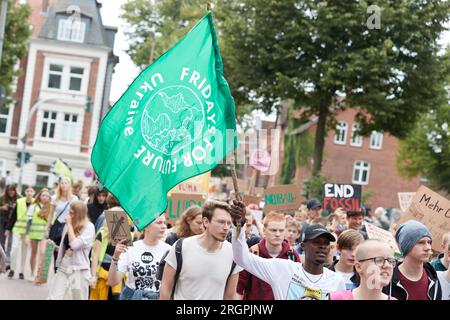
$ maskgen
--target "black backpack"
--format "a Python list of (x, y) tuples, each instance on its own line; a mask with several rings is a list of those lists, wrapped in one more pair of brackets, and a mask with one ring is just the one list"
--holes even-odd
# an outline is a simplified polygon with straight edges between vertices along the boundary
[[(176, 285), (181, 271), (182, 265), (182, 245), (184, 238), (181, 238), (175, 242), (175, 254), (177, 263), (177, 267), (175, 275), (173, 287), (171, 293), (171, 300), (173, 300)], [(168, 250), (163, 256), (160, 261), (156, 275), (156, 279), (160, 281), (162, 281), (164, 269), (166, 262), (166, 258), (169, 252)], [(236, 264), (233, 260), (231, 270), (228, 277), (231, 276), (236, 265)]]

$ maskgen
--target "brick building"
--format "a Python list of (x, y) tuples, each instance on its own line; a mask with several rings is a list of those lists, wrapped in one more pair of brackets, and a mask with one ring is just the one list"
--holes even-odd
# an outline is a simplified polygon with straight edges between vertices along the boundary
[[(330, 131), (325, 139), (324, 156), (322, 171), (325, 177), (336, 183), (349, 183), (362, 185), (363, 192), (368, 191), (373, 194), (366, 203), (374, 209), (379, 206), (399, 208), (397, 192), (415, 192), (419, 187), (421, 183), (419, 178), (407, 180), (399, 176), (396, 169), (396, 156), (398, 148), (398, 139), (385, 133), (374, 132), (368, 137), (361, 137), (353, 134), (357, 127), (354, 118), (356, 111), (352, 109), (348, 109), (337, 115), (337, 132)], [(311, 176), (310, 171), (305, 168), (296, 168), (295, 180), (302, 190), (303, 183)], [(314, 131), (315, 124), (313, 121), (308, 130)]]
[[(27, 54), (20, 62), (21, 73), (15, 88), (15, 102), (2, 117), (6, 124), (0, 134), (0, 172), (11, 170), (14, 183), (19, 181), (20, 170), (16, 165), (17, 154), (22, 150), (22, 138), (26, 133), (29, 139), (25, 150), (31, 154), (30, 162), (23, 167), (22, 179), (24, 184), (52, 186), (55, 177), (51, 172), (51, 165), (58, 158), (62, 158), (71, 168), (75, 180), (82, 180), (86, 183), (92, 182), (92, 168), (90, 162), (90, 155), (101, 120), (109, 108), (110, 87), (114, 66), (118, 63), (118, 59), (113, 53), (114, 42), (117, 28), (104, 26), (100, 12), (101, 4), (94, 0), (27, 0), (33, 12), (29, 20), (33, 33), (29, 41), (29, 49)], [(30, 116), (29, 127), (26, 121)], [(36, 112), (31, 113), (34, 108)]]

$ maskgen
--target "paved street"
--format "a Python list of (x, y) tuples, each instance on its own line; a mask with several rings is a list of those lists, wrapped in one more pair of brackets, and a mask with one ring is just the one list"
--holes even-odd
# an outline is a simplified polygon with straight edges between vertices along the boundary
[(2, 274), (0, 277), (0, 300), (44, 300), (47, 298), (48, 290), (48, 285), (36, 285), (30, 281), (24, 280), (20, 280), (16, 278), (11, 280), (7, 278), (6, 274)]

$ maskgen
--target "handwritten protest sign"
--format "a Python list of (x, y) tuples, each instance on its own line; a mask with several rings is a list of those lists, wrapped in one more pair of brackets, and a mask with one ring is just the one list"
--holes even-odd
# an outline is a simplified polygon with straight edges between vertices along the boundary
[(425, 186), (421, 186), (414, 196), (411, 204), (404, 215), (399, 219), (399, 224), (401, 224), (408, 220), (412, 219), (420, 222), (427, 226), (433, 237), (432, 248), (437, 251), (441, 250), (440, 245), (443, 234), (450, 231), (450, 201)]
[(361, 205), (361, 185), (346, 184), (342, 184), (326, 183), (324, 186), (324, 197), (323, 201), (324, 205), (324, 209), (331, 211), (335, 210), (339, 207), (343, 208), (346, 211), (356, 211), (360, 209)]
[(259, 207), (259, 204), (262, 198), (261, 196), (248, 195), (244, 195), (243, 200), (244, 203), (247, 207), (250, 204), (257, 204)]
[(105, 211), (105, 216), (111, 240), (111, 244), (114, 246), (121, 241), (125, 239), (128, 240), (125, 242), (128, 246), (132, 245), (132, 241), (129, 222), (128, 221), (128, 217), (125, 211), (113, 211), (107, 210), (109, 211)]
[(49, 269), (51, 263), (53, 259), (53, 255), (55, 247), (55, 243), (51, 241), (47, 241), (43, 255), (41, 257), (36, 278), (35, 277), (35, 282), (42, 284), (44, 284), (47, 282)]
[(288, 185), (278, 185), (270, 187), (265, 190), (264, 199), (265, 201), (264, 212), (277, 211), (285, 211), (296, 210), (301, 206), (301, 201), (300, 190), (298, 186), (294, 184)]
[(367, 235), (369, 239), (378, 239), (390, 245), (392, 249), (393, 249), (395, 253), (400, 254), (401, 252), (395, 239), (394, 235), (390, 232), (376, 226), (372, 224), (365, 222), (364, 223), (364, 224), (366, 228)]
[(404, 212), (407, 210), (411, 203), (415, 194), (415, 192), (398, 192), (399, 205), (400, 209)]
[(204, 204), (205, 200), (203, 194), (193, 193), (173, 193), (168, 200), (168, 205), (166, 211), (166, 216), (167, 222), (173, 225), (180, 217), (183, 212), (191, 206), (196, 205), (200, 206), (200, 207)]

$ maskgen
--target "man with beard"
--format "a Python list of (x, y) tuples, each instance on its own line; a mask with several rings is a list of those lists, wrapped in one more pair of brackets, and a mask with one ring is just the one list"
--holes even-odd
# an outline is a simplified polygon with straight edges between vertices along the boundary
[(236, 288), (238, 280), (238, 274), (242, 269), (234, 265), (231, 244), (225, 240), (233, 222), (229, 212), (230, 208), (228, 204), (216, 201), (208, 201), (202, 208), (202, 216), (205, 229), (204, 233), (183, 239), (181, 254), (182, 268), (176, 280), (177, 260), (175, 250), (177, 241), (172, 247), (167, 257), (163, 273), (160, 300), (169, 300), (173, 294), (173, 300), (231, 300), (235, 298)]
[[(324, 267), (330, 248), (330, 241), (336, 241), (333, 235), (324, 227), (318, 224), (312, 224), (307, 227), (301, 239), (302, 243), (301, 245), (305, 253), (305, 261), (303, 265), (297, 262), (285, 259), (274, 258), (272, 259), (265, 259), (250, 253), (246, 244), (244, 230), (237, 236), (235, 229), (233, 232), (232, 243), (234, 259), (237, 264), (242, 267), (250, 273), (271, 285), (276, 300), (323, 300), (328, 299), (330, 293), (336, 291), (345, 289), (345, 283), (342, 277), (334, 272)], [(234, 222), (237, 223), (238, 219), (244, 220), (245, 212), (245, 205), (241, 202), (235, 201), (230, 210)]]

